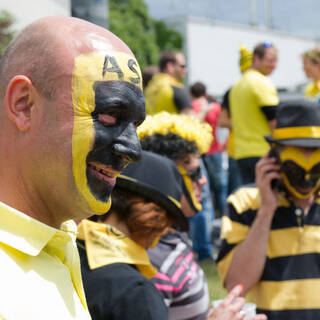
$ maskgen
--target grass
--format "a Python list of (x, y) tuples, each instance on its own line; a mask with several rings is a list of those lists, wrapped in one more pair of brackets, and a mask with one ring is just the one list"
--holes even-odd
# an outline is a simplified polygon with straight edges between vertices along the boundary
[(200, 263), (200, 264), (206, 276), (208, 284), (210, 296), (210, 301), (221, 299), (225, 298), (227, 294), (227, 290), (225, 290), (222, 286), (221, 280), (218, 274), (217, 268), (215, 263), (214, 262), (209, 260), (206, 260)]

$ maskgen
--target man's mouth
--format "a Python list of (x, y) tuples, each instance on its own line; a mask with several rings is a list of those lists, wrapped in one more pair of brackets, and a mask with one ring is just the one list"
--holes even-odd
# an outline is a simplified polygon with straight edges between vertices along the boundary
[(88, 163), (88, 168), (92, 174), (98, 178), (98, 179), (103, 181), (106, 182), (112, 186), (114, 186), (116, 182), (116, 178), (119, 176), (120, 172), (112, 169), (113, 168), (108, 167), (108, 166), (97, 163)]
[(312, 187), (302, 188), (304, 187), (297, 187), (296, 189), (299, 193), (304, 194), (304, 195), (309, 193), (312, 189)]

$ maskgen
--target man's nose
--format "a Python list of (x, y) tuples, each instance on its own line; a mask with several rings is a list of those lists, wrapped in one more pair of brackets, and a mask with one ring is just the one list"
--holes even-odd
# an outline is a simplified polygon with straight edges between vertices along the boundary
[(135, 162), (141, 159), (141, 146), (139, 140), (137, 136), (136, 129), (135, 125), (131, 122), (116, 140), (113, 146), (113, 152), (118, 155), (122, 157), (124, 161), (131, 162)]

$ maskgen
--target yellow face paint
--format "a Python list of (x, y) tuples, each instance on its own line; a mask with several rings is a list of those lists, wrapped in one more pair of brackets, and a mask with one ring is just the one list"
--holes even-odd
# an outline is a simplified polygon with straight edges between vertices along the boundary
[(132, 56), (122, 52), (117, 52), (113, 51), (108, 55), (103, 55), (99, 52), (94, 52), (80, 55), (75, 58), (72, 76), (72, 96), (74, 116), (74, 124), (72, 136), (72, 145), (73, 173), (76, 185), (80, 193), (84, 198), (93, 212), (97, 214), (107, 212), (111, 204), (111, 199), (109, 198), (104, 201), (96, 197), (93, 193), (88, 184), (87, 173), (87, 157), (89, 153), (93, 148), (96, 136), (92, 114), (95, 109), (95, 97), (94, 84), (98, 81), (125, 81), (142, 89), (142, 81), (141, 72), (137, 62)]
[(192, 181), (190, 177), (188, 175), (186, 171), (182, 165), (179, 165), (177, 166), (179, 171), (182, 176), (184, 182), (184, 186), (185, 186), (187, 190), (186, 189), (187, 193), (186, 196), (189, 202), (192, 206), (195, 211), (199, 211), (202, 209), (202, 205), (198, 202), (195, 196), (192, 185)]
[[(285, 147), (280, 153), (280, 159), (282, 166), (281, 168), (283, 180), (286, 187), (291, 193), (298, 198), (303, 199), (307, 199), (319, 189), (320, 185), (320, 149), (316, 149), (309, 157), (306, 157), (301, 149), (297, 147), (293, 147)], [(302, 193), (297, 190), (297, 187), (302, 188), (300, 187), (308, 186), (313, 187), (306, 193)]]

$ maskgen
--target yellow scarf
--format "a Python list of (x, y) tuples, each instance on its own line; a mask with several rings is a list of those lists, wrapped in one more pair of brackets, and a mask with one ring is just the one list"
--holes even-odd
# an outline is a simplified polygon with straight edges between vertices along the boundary
[(114, 227), (107, 224), (97, 223), (87, 220), (83, 220), (78, 226), (78, 239), (85, 241), (86, 251), (90, 269), (95, 269), (107, 265), (115, 263), (122, 263), (135, 265), (141, 274), (150, 279), (158, 272), (151, 264), (146, 250), (125, 235)]

